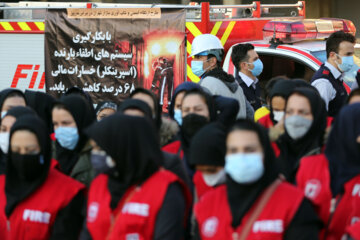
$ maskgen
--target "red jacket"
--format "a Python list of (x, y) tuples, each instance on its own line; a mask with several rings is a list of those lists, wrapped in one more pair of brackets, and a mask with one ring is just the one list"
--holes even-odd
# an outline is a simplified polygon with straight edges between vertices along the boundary
[(196, 190), (197, 198), (199, 199), (206, 193), (210, 190), (214, 189), (214, 187), (208, 186), (204, 180), (202, 173), (203, 172), (197, 171), (196, 171), (193, 178), (193, 182)]
[[(59, 211), (68, 205), (70, 202), (85, 186), (56, 170), (50, 169), (48, 176), (44, 183), (34, 192), (15, 207), (8, 220), (6, 237), (1, 239), (14, 240), (20, 240), (49, 239), (54, 222)], [(0, 198), (1, 214), (0, 219), (6, 218), (4, 212), (6, 203), (5, 188), (5, 177), (3, 174), (0, 178)], [(4, 235), (1, 232), (0, 235)]]
[(259, 119), (258, 122), (260, 124), (267, 129), (269, 129), (269, 128), (274, 126), (274, 125), (270, 117), (270, 113), (266, 115)]
[(181, 149), (181, 141), (179, 140), (172, 142), (162, 147), (162, 151), (173, 154), (178, 155), (179, 155), (180, 159), (183, 159), (184, 154), (182, 150)]
[[(319, 216), (327, 228), (326, 239), (340, 239), (344, 235), (346, 226), (350, 225), (352, 220), (355, 218), (360, 217), (360, 211), (356, 211), (350, 206), (360, 204), (360, 174), (356, 177), (344, 184), (344, 194), (336, 196), (336, 198), (333, 198), (330, 186), (330, 174), (328, 161), (324, 153), (303, 158), (300, 163), (299, 169), (297, 173), (296, 180), (298, 187), (303, 190), (306, 196), (312, 201)], [(330, 220), (331, 212), (333, 213)]]
[[(285, 231), (288, 226), (291, 222), (300, 205), (304, 198), (303, 193), (288, 183), (281, 183), (277, 188), (254, 223), (247, 239), (270, 239), (274, 240), (279, 239), (283, 239)], [(201, 239), (233, 239), (232, 235), (236, 232), (240, 233), (242, 229), (249, 218), (254, 208), (252, 208), (246, 213), (237, 229), (233, 229), (232, 225), (232, 217), (227, 197), (226, 189), (226, 185), (218, 187), (201, 198), (195, 207), (195, 214), (199, 229)]]
[(110, 207), (111, 196), (107, 186), (108, 179), (107, 175), (102, 174), (95, 178), (90, 187), (88, 199), (87, 222), (87, 228), (93, 240), (114, 239), (122, 240), (133, 239), (152, 239), (153, 237), (156, 220), (157, 215), (161, 207), (170, 183), (179, 182), (183, 187), (187, 202), (189, 207), (191, 201), (190, 194), (186, 189), (185, 185), (180, 181), (176, 175), (166, 170), (160, 170), (146, 180), (142, 186), (132, 187), (128, 189), (120, 201), (118, 207), (113, 211)]
[(348, 227), (347, 226), (347, 231), (346, 231), (348, 235), (350, 235), (352, 239), (356, 240), (360, 240), (360, 221), (352, 225)]

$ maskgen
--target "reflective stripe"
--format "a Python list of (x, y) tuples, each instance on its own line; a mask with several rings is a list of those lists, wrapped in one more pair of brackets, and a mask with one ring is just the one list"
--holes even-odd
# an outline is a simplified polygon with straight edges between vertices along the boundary
[(24, 31), (31, 31), (32, 30), (28, 25), (26, 22), (18, 22), (19, 27)]
[(186, 27), (191, 33), (194, 37), (195, 37), (202, 34), (200, 30), (198, 29), (194, 23), (190, 22), (186, 22)]
[(235, 21), (231, 21), (228, 25), (228, 26), (225, 31), (222, 37), (221, 38), (221, 42), (223, 45), (224, 46), (228, 38), (234, 27), (236, 23)]
[(44, 22), (34, 22), (35, 24), (39, 29), (39, 30), (44, 31), (45, 30), (45, 26)]
[(14, 29), (10, 24), (9, 22), (0, 22), (0, 23), (5, 30), (8, 31), (14, 31)]
[(216, 22), (211, 32), (211, 34), (216, 36), (223, 22)]

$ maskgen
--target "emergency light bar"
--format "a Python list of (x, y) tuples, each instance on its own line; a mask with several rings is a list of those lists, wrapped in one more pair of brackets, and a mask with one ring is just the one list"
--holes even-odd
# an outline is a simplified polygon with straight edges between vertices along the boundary
[(282, 20), (270, 21), (266, 23), (263, 29), (263, 36), (265, 40), (277, 39), (284, 43), (291, 43), (306, 40), (323, 39), (329, 37), (333, 33), (341, 30), (348, 33), (355, 35), (356, 29), (354, 25), (350, 20), (336, 19), (305, 19), (303, 20)]

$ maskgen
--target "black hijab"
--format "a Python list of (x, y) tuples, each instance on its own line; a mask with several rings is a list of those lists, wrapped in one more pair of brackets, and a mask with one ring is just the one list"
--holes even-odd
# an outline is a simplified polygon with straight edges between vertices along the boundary
[(289, 80), (281, 79), (276, 82), (272, 88), (269, 94), (270, 102), (270, 116), (272, 123), (273, 121), (274, 126), (277, 122), (278, 121), (274, 120), (274, 116), (271, 102), (273, 97), (279, 96), (285, 99), (285, 101), (286, 101), (288, 97), (296, 87), (295, 83), (293, 81)]
[(14, 107), (9, 110), (5, 116), (12, 116), (16, 118), (16, 119), (22, 116), (27, 115), (32, 115), (37, 116), (36, 112), (32, 109), (29, 107), (17, 106), (19, 107)]
[(156, 124), (156, 126), (159, 130), (162, 122), (161, 117), (162, 111), (161, 107), (159, 103), (159, 99), (157, 97), (153, 92), (149, 90), (144, 88), (138, 87), (130, 94), (130, 98), (133, 98), (133, 96), (139, 93), (141, 93), (147, 95), (152, 98), (154, 106), (155, 114), (155, 116), (153, 116), (153, 119)]
[(249, 120), (238, 120), (228, 133), (230, 133), (233, 131), (240, 130), (251, 131), (256, 133), (259, 139), (263, 149), (264, 153), (264, 173), (262, 177), (257, 181), (253, 183), (249, 184), (240, 184), (236, 182), (227, 174), (226, 186), (227, 184), (227, 195), (230, 206), (232, 217), (232, 226), (235, 228), (239, 226), (243, 217), (247, 213), (258, 198), (269, 185), (272, 184), (279, 174), (278, 169), (276, 163), (275, 156), (269, 140), (268, 134), (264, 128), (257, 124)]
[(190, 152), (189, 163), (192, 165), (205, 165), (220, 166), (224, 166), (225, 162), (225, 152), (226, 146), (225, 142), (226, 132), (223, 126), (219, 122), (215, 122), (207, 125), (200, 129), (198, 133), (193, 137), (190, 148)]
[[(296, 140), (292, 139), (285, 128), (285, 133), (279, 138), (277, 142), (280, 149), (280, 155), (278, 159), (281, 172), (286, 178), (290, 182), (294, 182), (297, 169), (299, 165), (300, 159), (313, 151), (320, 150), (323, 145), (324, 137), (327, 121), (327, 115), (324, 101), (323, 101), (318, 92), (310, 88), (297, 88), (289, 95), (297, 94), (306, 97), (310, 103), (312, 116), (313, 116), (313, 121), (311, 126), (307, 133), (301, 138)], [(316, 152), (312, 153), (315, 154)]]
[(84, 90), (76, 86), (70, 88), (65, 92), (64, 96), (75, 95), (81, 96), (86, 102), (88, 105), (90, 109), (94, 119), (95, 118), (96, 118), (95, 110), (94, 108), (93, 101), (89, 93), (84, 91)]
[(13, 166), (11, 157), (12, 155), (11, 147), (9, 144), (9, 152), (7, 160), (6, 169), (6, 176), (5, 191), (7, 203), (5, 209), (6, 215), (9, 217), (16, 206), (19, 203), (34, 192), (39, 186), (41, 186), (46, 179), (49, 171), (51, 158), (51, 152), (50, 137), (44, 122), (38, 117), (33, 115), (27, 115), (18, 118), (11, 129), (10, 136), (10, 143), (13, 133), (19, 130), (28, 130), (36, 135), (41, 149), (40, 153), (44, 160), (43, 168), (41, 169), (40, 173), (37, 178), (31, 181), (27, 181), (19, 178), (16, 170)]
[(88, 141), (88, 137), (84, 134), (83, 130), (92, 124), (95, 119), (93, 113), (88, 104), (82, 97), (74, 94), (70, 94), (72, 95), (64, 96), (55, 104), (55, 107), (59, 104), (64, 106), (67, 111), (71, 114), (74, 119), (76, 123), (79, 135), (79, 140), (74, 150), (71, 150), (64, 148), (56, 141), (56, 159), (59, 163), (61, 171), (66, 174), (69, 175), (74, 166), (78, 160), (80, 153)]
[(126, 100), (122, 102), (119, 108), (119, 112), (123, 112), (128, 109), (135, 109), (139, 110), (144, 113), (145, 117), (149, 118), (148, 119), (153, 121), (155, 125), (153, 126), (157, 126), (156, 125), (155, 119), (154, 121), (152, 117), (152, 112), (150, 106), (149, 108), (148, 104), (141, 100), (135, 99), (126, 99)]
[(26, 101), (29, 107), (31, 107), (37, 114), (46, 124), (48, 128), (48, 130), (51, 134), (53, 132), (52, 115), (52, 109), (56, 100), (55, 99), (55, 98), (46, 93), (35, 91), (26, 90), (25, 93)]
[(3, 105), (5, 101), (9, 96), (9, 95), (14, 94), (18, 95), (23, 97), (26, 103), (26, 99), (25, 96), (23, 92), (17, 89), (9, 88), (7, 89), (5, 89), (0, 92), (0, 112), (2, 109)]
[(331, 189), (334, 196), (344, 191), (344, 184), (356, 176), (360, 174), (360, 144), (356, 140), (360, 135), (360, 103), (356, 103), (350, 105), (344, 106), (337, 117), (334, 123), (326, 146), (325, 155), (329, 161), (329, 165), (331, 178)]
[(127, 189), (134, 184), (141, 184), (155, 172), (159, 169), (163, 162), (163, 156), (157, 138), (157, 134), (155, 129), (152, 125), (150, 121), (142, 117), (127, 116), (120, 113), (116, 113), (92, 125), (86, 130), (86, 134), (92, 139), (114, 160), (116, 165), (112, 172), (108, 173), (109, 177), (108, 186), (111, 196), (111, 208), (113, 209), (117, 207), (119, 201)]
[(201, 89), (201, 86), (198, 84), (191, 82), (185, 82), (179, 85), (178, 85), (173, 94), (171, 102), (169, 109), (169, 116), (172, 118), (174, 118), (174, 114), (175, 102), (177, 95), (182, 92), (186, 92), (191, 90), (194, 89)]
[[(8, 116), (12, 116), (16, 118), (16, 119), (22, 116), (27, 115), (35, 115), (36, 117), (36, 114), (32, 109), (28, 107), (18, 106), (19, 107), (14, 107), (10, 109), (4, 117)], [(1, 149), (0, 151), (0, 174), (4, 174), (6, 169), (6, 162), (7, 160), (6, 155)]]

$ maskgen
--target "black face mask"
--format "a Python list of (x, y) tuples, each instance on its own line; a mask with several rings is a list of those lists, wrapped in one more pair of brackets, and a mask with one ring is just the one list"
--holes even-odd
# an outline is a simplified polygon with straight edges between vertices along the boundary
[(107, 160), (108, 156), (106, 154), (96, 153), (92, 153), (91, 156), (91, 162), (96, 174), (96, 175), (102, 173), (108, 172), (111, 168), (108, 164), (106, 160)]
[(187, 138), (187, 140), (190, 140), (197, 132), (199, 130), (208, 123), (208, 119), (206, 117), (196, 114), (190, 114), (183, 118), (181, 129), (183, 136)]
[(11, 158), (13, 167), (15, 168), (17, 173), (18, 173), (19, 178), (22, 180), (30, 181), (35, 179), (40, 176), (43, 171), (44, 165), (44, 161), (43, 157), (39, 154), (24, 154), (12, 153)]

